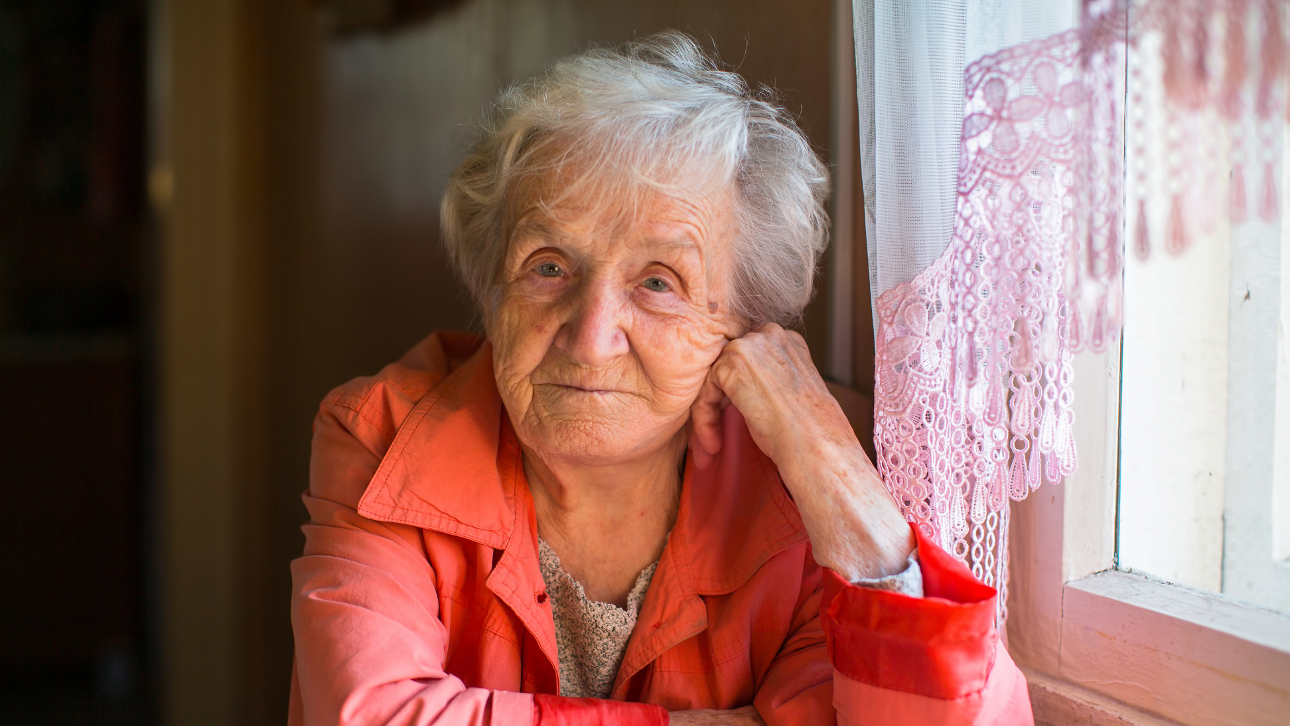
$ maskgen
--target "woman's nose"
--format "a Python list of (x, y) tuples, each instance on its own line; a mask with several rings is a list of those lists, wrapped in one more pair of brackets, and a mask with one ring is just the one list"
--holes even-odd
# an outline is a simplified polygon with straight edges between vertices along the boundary
[(580, 292), (579, 299), (571, 317), (563, 325), (555, 342), (577, 363), (587, 366), (598, 366), (606, 364), (629, 351), (629, 345), (625, 327), (625, 310), (619, 297), (609, 285), (588, 282)]

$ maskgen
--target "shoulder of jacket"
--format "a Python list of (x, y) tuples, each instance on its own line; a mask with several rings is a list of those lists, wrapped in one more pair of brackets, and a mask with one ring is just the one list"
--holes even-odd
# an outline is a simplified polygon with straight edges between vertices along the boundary
[(386, 366), (374, 376), (358, 377), (332, 390), (321, 403), (319, 415), (331, 415), (338, 420), (377, 455), (383, 455), (396, 436), (399, 428), (417, 404), (483, 343), (483, 338), (468, 333), (436, 332), (420, 342), (397, 361)]

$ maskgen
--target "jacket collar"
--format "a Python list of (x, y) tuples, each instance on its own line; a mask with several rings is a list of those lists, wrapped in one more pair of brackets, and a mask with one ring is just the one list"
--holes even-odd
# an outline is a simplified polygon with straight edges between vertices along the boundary
[(715, 462), (705, 470), (697, 469), (692, 456), (687, 458), (677, 519), (645, 599), (614, 683), (612, 698), (624, 699), (632, 677), (669, 648), (707, 629), (707, 609), (701, 596), (727, 594), (740, 588), (773, 556), (808, 539), (799, 515), (782, 484), (774, 464), (756, 447), (739, 412), (731, 405), (723, 416), (723, 446)]
[(510, 450), (500, 444), (502, 404), (493, 379), (490, 344), (486, 343), (424, 396), (404, 420), (359, 503), (358, 512), (369, 519), (401, 523), (458, 536), (498, 549), (505, 549), (514, 531), (518, 480), (499, 457)]

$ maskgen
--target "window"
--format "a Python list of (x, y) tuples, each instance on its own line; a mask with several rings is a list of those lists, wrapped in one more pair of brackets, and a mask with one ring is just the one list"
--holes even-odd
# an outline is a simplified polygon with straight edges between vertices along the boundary
[[(1275, 173), (1286, 142), (1280, 113), (1264, 118), (1247, 111), (1235, 123), (1215, 109), (1168, 119), (1159, 51), (1131, 55), (1126, 157), (1130, 178), (1146, 195), (1141, 208), (1129, 203), (1126, 229), (1135, 230), (1144, 211), (1158, 251), (1170, 231), (1171, 195), (1181, 193), (1187, 209), (1194, 210), (1190, 244), (1182, 254), (1129, 255), (1125, 266), (1125, 322), (1121, 382), (1118, 566), (1284, 613), (1290, 611), (1290, 368), (1287, 363), (1286, 323), (1290, 323), (1290, 230), (1277, 213), (1290, 208), (1286, 176)], [(1193, 166), (1186, 186), (1161, 176), (1185, 157)], [(1183, 152), (1187, 136), (1210, 133), (1201, 151)]]
[[(1290, 612), (1290, 416), (1290, 373), (1286, 337), (1290, 308), (1290, 224), (1264, 220), (1257, 213), (1238, 228), (1216, 219), (1212, 232), (1194, 241), (1182, 255), (1155, 255), (1147, 263), (1131, 256), (1126, 265), (1122, 386), (1118, 566), (1281, 612)], [(1166, 203), (1155, 204), (1159, 229), (1165, 228)], [(1276, 185), (1284, 194), (1286, 179)]]
[[(1282, 218), (1267, 222), (1252, 205), (1247, 223), (1234, 227), (1217, 218), (1179, 255), (1169, 255), (1159, 243), (1147, 262), (1130, 255), (1125, 270), (1125, 323), (1122, 345), (1102, 354), (1084, 353), (1076, 358), (1076, 432), (1081, 458), (1080, 471), (1057, 488), (1041, 489), (1013, 510), (1009, 647), (1029, 676), (1037, 721), (1055, 723), (1157, 723), (1160, 717), (1186, 723), (1284, 723), (1290, 707), (1290, 390), (1290, 176), (1275, 176)], [(1151, 180), (1146, 209), (1151, 230), (1169, 229), (1169, 180)], [(1192, 161), (1211, 164), (1216, 183), (1207, 192), (1226, 197), (1236, 151), (1229, 147), (1226, 158)], [(1166, 133), (1128, 147), (1127, 169), (1135, 170), (1135, 153), (1169, 153)], [(1246, 178), (1252, 201), (1264, 193), (1263, 161)], [(1136, 210), (1131, 203), (1125, 231), (1136, 228)]]

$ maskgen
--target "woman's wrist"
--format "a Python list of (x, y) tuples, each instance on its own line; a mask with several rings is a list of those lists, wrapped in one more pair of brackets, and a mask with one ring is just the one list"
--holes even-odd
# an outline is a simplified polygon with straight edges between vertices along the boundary
[(797, 505), (810, 538), (816, 562), (849, 580), (890, 576), (902, 572), (916, 543), (911, 530), (881, 482), (877, 472), (853, 436), (850, 447), (824, 436), (803, 444), (797, 455), (780, 467), (781, 474)]

